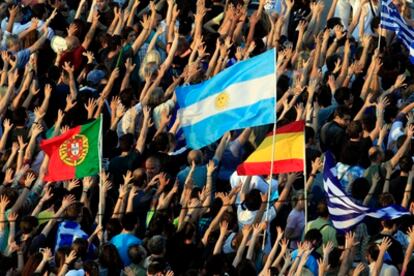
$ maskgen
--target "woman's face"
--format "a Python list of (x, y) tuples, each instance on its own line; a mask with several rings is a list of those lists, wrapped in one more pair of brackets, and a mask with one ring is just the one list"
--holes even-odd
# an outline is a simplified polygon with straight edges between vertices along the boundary
[(130, 32), (128, 35), (127, 39), (127, 43), (132, 44), (133, 44), (137, 37), (136, 33), (134, 32)]

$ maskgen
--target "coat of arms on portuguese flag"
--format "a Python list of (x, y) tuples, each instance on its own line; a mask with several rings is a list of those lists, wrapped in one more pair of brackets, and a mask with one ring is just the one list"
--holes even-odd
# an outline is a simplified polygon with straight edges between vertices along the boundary
[(50, 158), (47, 172), (45, 176), (45, 181), (59, 181), (95, 175), (99, 173), (100, 163), (100, 144), (99, 146), (100, 134), (101, 118), (100, 118), (89, 123), (75, 127), (71, 129), (59, 136), (42, 141), (40, 145), (42, 149)]

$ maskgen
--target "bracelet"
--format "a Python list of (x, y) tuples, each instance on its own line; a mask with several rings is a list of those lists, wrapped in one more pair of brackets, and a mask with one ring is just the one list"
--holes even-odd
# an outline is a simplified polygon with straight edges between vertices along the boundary
[(69, 266), (69, 264), (68, 263), (64, 263), (64, 265)]
[(87, 190), (83, 190), (83, 193), (87, 193), (89, 191)]
[(405, 193), (411, 193), (411, 190), (406, 190)]
[(316, 178), (316, 174), (310, 174), (310, 177)]
[(390, 178), (386, 178), (385, 181), (390, 181)]

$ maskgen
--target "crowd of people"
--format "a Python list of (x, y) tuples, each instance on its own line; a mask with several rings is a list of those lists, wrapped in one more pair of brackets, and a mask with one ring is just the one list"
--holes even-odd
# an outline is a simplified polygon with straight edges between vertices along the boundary
[[(0, 4), (0, 50), (1, 178), (0, 195), (0, 275), (242, 275), (414, 275), (414, 221), (410, 215), (393, 220), (365, 219), (345, 232), (336, 230), (330, 218), (322, 177), (323, 153), (329, 151), (335, 155), (337, 175), (350, 200), (372, 208), (386, 207), (394, 203), (412, 211), (414, 169), (413, 165), (414, 105), (414, 67), (408, 60), (409, 52), (395, 34), (380, 28), (380, 2), (376, 0), (337, 0), (316, 2), (305, 0), (250, 1), (114, 0), (3, 0)], [(229, 131), (217, 142), (199, 150), (187, 149), (181, 130), (174, 91), (178, 86), (197, 84), (213, 77), (232, 65), (273, 48), (277, 49), (277, 127), (299, 120), (306, 122), (306, 168), (304, 172), (274, 175), (238, 176), (236, 169), (272, 129), (272, 125)], [(65, 181), (49, 182), (44, 179), (48, 169), (49, 158), (40, 148), (40, 141), (56, 136), (99, 117), (103, 118), (103, 171), (98, 175)], [(409, 3), (404, 0), (392, 0), (408, 25), (413, 25)]]

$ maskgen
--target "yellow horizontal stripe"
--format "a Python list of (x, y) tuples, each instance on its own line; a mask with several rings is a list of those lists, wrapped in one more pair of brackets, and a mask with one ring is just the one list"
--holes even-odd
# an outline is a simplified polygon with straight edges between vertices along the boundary
[[(275, 138), (275, 161), (279, 160), (294, 159), (304, 159), (304, 132), (296, 132), (294, 133), (277, 134)], [(272, 158), (272, 152), (271, 154), (272, 144), (272, 136), (268, 136), (260, 145), (253, 154), (252, 153), (245, 162), (270, 162)]]

